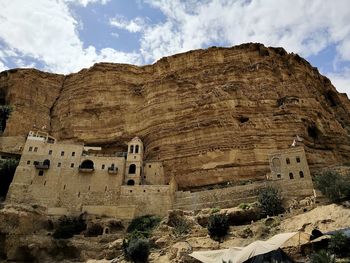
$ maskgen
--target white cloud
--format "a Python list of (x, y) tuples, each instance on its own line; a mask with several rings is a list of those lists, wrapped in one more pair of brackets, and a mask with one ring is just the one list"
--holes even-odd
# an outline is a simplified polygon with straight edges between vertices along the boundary
[(339, 92), (345, 93), (349, 94), (349, 99), (350, 97), (350, 68), (346, 68), (342, 71), (337, 73), (330, 73), (326, 74), (331, 80), (332, 83), (336, 88)]
[(142, 52), (145, 57), (155, 59), (175, 53), (203, 47), (212, 43), (222, 43), (228, 45), (233, 45), (245, 42), (261, 42), (267, 45), (284, 47), (291, 52), (296, 52), (304, 56), (308, 56), (319, 52), (330, 44), (337, 44), (340, 57), (344, 59), (350, 59), (350, 10), (348, 0), (327, 1), (323, 0), (306, 1), (302, 0), (291, 1), (287, 0), (272, 0), (232, 1), (224, 0), (188, 1), (174, 0), (170, 1), (162, 0), (145, 0), (148, 4), (161, 10), (166, 17), (166, 22), (147, 27), (141, 41)]
[(0, 2), (0, 38), (9, 48), (13, 52), (15, 52), (17, 57), (27, 56), (44, 63), (46, 70), (62, 73), (68, 73), (80, 70), (81, 68), (91, 66), (93, 63), (106, 60), (112, 62), (117, 62), (137, 64), (141, 62), (140, 57), (135, 53), (125, 53), (113, 49), (107, 48), (98, 51), (92, 46), (84, 47), (82, 42), (79, 38), (77, 30), (78, 24), (71, 14), (67, 5), (62, 1), (53, 1), (39, 0), (33, 1), (17, 0), (13, 0), (9, 2)]
[(118, 16), (119, 17), (111, 18), (110, 21), (110, 25), (111, 25), (118, 28), (126, 30), (132, 33), (134, 33), (142, 31), (144, 26), (145, 26), (145, 23), (143, 19), (138, 17), (132, 20), (126, 20), (125, 18)]
[(0, 72), (8, 69), (0, 59)]
[(110, 1), (111, 0), (64, 0), (65, 2), (70, 3), (81, 5), (85, 7), (89, 4), (92, 4), (97, 3), (102, 4), (104, 5)]

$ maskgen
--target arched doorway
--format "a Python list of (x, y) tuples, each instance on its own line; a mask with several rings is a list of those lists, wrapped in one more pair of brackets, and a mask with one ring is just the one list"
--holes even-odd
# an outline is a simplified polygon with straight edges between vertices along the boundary
[(127, 181), (127, 185), (135, 185), (135, 181), (131, 179)]
[(131, 174), (135, 174), (136, 172), (136, 165), (135, 164), (131, 164), (129, 167), (128, 173)]

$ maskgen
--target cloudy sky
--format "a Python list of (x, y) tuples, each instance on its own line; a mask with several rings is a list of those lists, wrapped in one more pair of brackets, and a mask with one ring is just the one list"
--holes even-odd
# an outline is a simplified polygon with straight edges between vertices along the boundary
[(0, 0), (0, 71), (17, 67), (34, 67), (42, 70), (59, 73), (72, 73), (101, 61), (143, 65), (153, 63), (162, 57), (194, 49), (215, 46), (230, 46), (247, 42), (260, 42), (268, 46), (282, 46), (289, 52), (295, 52), (306, 58), (313, 65), (319, 68), (320, 72), (329, 77), (338, 90), (350, 94), (350, 0), (345, 0)]

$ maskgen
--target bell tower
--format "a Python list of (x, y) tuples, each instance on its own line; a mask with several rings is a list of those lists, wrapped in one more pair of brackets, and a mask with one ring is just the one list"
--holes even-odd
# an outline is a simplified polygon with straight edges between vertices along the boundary
[(136, 137), (135, 136), (128, 144), (128, 152), (126, 162), (126, 166), (124, 179), (124, 183), (127, 185), (139, 185), (141, 181), (142, 172), (143, 164), (143, 150), (144, 152), (143, 144), (140, 138)]

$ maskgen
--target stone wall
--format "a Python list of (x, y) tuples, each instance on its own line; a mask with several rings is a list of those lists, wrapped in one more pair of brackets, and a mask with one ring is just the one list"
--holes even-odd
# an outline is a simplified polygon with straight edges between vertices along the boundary
[(296, 178), (288, 180), (273, 180), (253, 182), (252, 184), (241, 185), (223, 188), (197, 192), (183, 191), (179, 191), (175, 193), (174, 209), (190, 210), (194, 210), (206, 208), (213, 208), (217, 207), (221, 208), (225, 208), (237, 206), (242, 203), (252, 202), (257, 201), (259, 193), (262, 189), (271, 186), (278, 189), (284, 199), (301, 199), (313, 195), (313, 184), (310, 176), (303, 178)]

